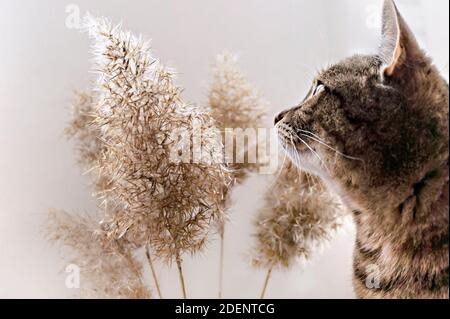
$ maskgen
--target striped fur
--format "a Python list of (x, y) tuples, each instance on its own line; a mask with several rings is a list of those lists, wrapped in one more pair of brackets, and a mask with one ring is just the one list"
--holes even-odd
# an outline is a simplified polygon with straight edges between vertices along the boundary
[[(437, 190), (429, 190), (433, 187), (424, 187), (414, 198), (415, 205), (403, 204), (397, 211), (389, 212), (384, 219), (372, 218), (370, 213), (354, 212), (354, 219), (358, 228), (354, 256), (354, 285), (358, 298), (449, 298), (449, 268), (448, 195), (449, 190), (448, 179), (448, 163), (443, 174), (434, 180), (429, 180), (425, 183), (446, 184)], [(423, 209), (419, 203), (429, 197), (437, 198), (429, 209)], [(406, 199), (410, 202), (411, 198)]]
[(348, 208), (354, 211), (354, 219), (357, 226), (357, 238), (354, 256), (354, 285), (357, 296), (361, 298), (449, 298), (449, 164), (449, 87), (432, 62), (422, 50), (392, 0), (385, 0), (383, 15), (383, 41), (379, 54), (371, 56), (354, 56), (332, 66), (318, 75), (308, 96), (297, 106), (281, 113), (275, 120), (282, 146), (299, 167), (322, 178), (328, 186), (339, 194)]

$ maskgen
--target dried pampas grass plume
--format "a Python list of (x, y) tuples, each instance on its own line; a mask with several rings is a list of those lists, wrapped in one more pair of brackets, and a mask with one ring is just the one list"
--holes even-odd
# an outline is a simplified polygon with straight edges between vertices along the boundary
[(264, 205), (260, 212), (256, 222), (256, 245), (253, 252), (253, 266), (268, 270), (261, 297), (264, 298), (266, 290), (272, 271), (278, 268), (289, 268), (299, 259), (307, 260), (318, 247), (327, 242), (332, 234), (340, 225), (345, 210), (337, 199), (327, 191), (325, 187), (315, 178), (301, 171), (291, 162), (286, 162), (281, 169), (278, 179), (273, 187), (267, 191)]
[[(246, 129), (250, 128), (256, 130), (263, 127), (263, 121), (266, 115), (264, 110), (267, 105), (259, 93), (247, 79), (238, 66), (236, 56), (227, 53), (217, 56), (212, 71), (212, 82), (209, 89), (208, 101), (213, 117), (221, 128), (222, 132), (222, 138), (224, 143), (230, 143), (226, 140), (225, 133), (225, 129)], [(248, 149), (238, 149), (233, 136), (233, 158), (227, 159), (230, 163), (229, 166), (232, 171), (233, 185), (241, 184), (247, 177), (249, 173), (255, 171), (258, 167), (257, 163), (249, 163), (248, 158)], [(224, 240), (226, 219), (224, 218), (218, 221), (218, 230), (220, 238), (219, 299), (222, 298), (224, 253)], [(224, 190), (224, 198), (223, 207), (227, 209), (230, 205), (230, 194), (232, 187), (226, 187)], [(246, 162), (242, 163), (237, 163), (236, 159), (241, 156)]]
[(49, 216), (49, 222), (47, 227), (48, 239), (52, 242), (61, 244), (70, 250), (71, 256), (71, 262), (80, 267), (81, 272), (80, 285), (80, 295), (87, 298), (104, 298), (145, 299), (150, 298), (150, 292), (143, 282), (142, 271), (140, 265), (133, 256), (132, 250), (122, 242), (112, 241), (106, 238), (106, 234), (98, 229), (98, 222), (92, 218), (69, 214), (63, 211), (51, 210)]
[(75, 92), (75, 97), (72, 104), (71, 115), (71, 119), (68, 126), (65, 131), (66, 135), (71, 139), (75, 140), (78, 152), (78, 162), (83, 169), (91, 169), (98, 161), (102, 153), (103, 145), (99, 139), (99, 131), (97, 126), (93, 125), (93, 122), (95, 118), (94, 109), (95, 98), (92, 93), (84, 92)]
[[(238, 66), (238, 61), (237, 57), (228, 53), (217, 56), (214, 65), (213, 63), (212, 82), (209, 90), (208, 101), (209, 105), (212, 111), (212, 115), (222, 129), (223, 135), (225, 129), (232, 129), (239, 128), (244, 130), (250, 128), (257, 130), (264, 127), (264, 120), (266, 116), (265, 110), (267, 107), (267, 103), (258, 91), (248, 80)], [(249, 173), (255, 171), (258, 167), (256, 163), (236, 163), (232, 161), (231, 167), (233, 170), (233, 177), (238, 184), (243, 182)], [(244, 152), (244, 158), (247, 158), (248, 149), (237, 149), (234, 142), (234, 158), (238, 158), (239, 152)]]
[(102, 175), (99, 169), (100, 161), (101, 157), (105, 150), (105, 146), (100, 138), (101, 132), (99, 127), (95, 122), (96, 117), (94, 112), (97, 99), (94, 92), (81, 92), (75, 92), (75, 97), (72, 104), (70, 121), (65, 131), (67, 137), (75, 141), (78, 153), (78, 163), (85, 174), (88, 172), (93, 179), (93, 186), (96, 194), (102, 194), (111, 187), (109, 182), (106, 177)]
[[(101, 197), (109, 207), (119, 207), (117, 213), (107, 217), (108, 235), (112, 240), (123, 239), (139, 247), (150, 245), (156, 256), (168, 262), (176, 261), (183, 284), (183, 296), (186, 297), (181, 267), (182, 254), (194, 254), (204, 248), (213, 222), (222, 217), (223, 190), (229, 183), (228, 171), (223, 165), (223, 149), (219, 132), (215, 129), (214, 122), (207, 111), (183, 102), (180, 95), (182, 90), (173, 83), (174, 72), (166, 68), (156, 59), (152, 57), (148, 43), (104, 19), (87, 17), (86, 27), (93, 41), (94, 66), (97, 76), (95, 90), (98, 100), (95, 104), (95, 121), (101, 131), (100, 135), (105, 148), (100, 160), (100, 170), (112, 185)], [(190, 155), (187, 162), (176, 157), (181, 152)], [(196, 139), (198, 132), (202, 133), (201, 140)]]

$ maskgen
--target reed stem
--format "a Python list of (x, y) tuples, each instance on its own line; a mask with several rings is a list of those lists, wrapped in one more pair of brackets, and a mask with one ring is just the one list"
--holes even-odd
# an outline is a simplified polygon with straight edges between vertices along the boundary
[(146, 250), (146, 255), (151, 271), (155, 286), (157, 290), (158, 295), (160, 299), (163, 299), (159, 283), (154, 266), (149, 247), (147, 245)]
[(261, 300), (265, 298), (265, 296), (267, 289), (271, 276), (273, 269), (273, 267), (270, 267), (267, 272), (267, 273), (264, 284), (261, 294), (260, 298)]
[(182, 260), (179, 255), (176, 259), (178, 271), (180, 280), (182, 293), (183, 299), (187, 299), (186, 288), (185, 283), (182, 266)]
[(219, 276), (219, 291), (218, 298), (221, 299), (223, 298), (223, 283), (224, 263), (224, 237), (225, 229), (223, 225), (220, 234), (220, 257)]

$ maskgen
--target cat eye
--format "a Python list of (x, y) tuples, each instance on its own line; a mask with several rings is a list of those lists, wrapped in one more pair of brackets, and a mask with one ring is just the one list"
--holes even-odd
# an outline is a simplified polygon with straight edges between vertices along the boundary
[(312, 94), (314, 96), (315, 96), (320, 93), (324, 91), (325, 89), (326, 91), (326, 86), (320, 81), (318, 81), (314, 90)]

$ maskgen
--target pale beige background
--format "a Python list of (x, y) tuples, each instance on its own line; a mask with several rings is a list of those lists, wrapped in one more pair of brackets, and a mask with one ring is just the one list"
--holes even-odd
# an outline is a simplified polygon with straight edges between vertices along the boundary
[[(47, 208), (54, 207), (79, 212), (95, 210), (86, 181), (75, 164), (73, 146), (64, 139), (63, 130), (68, 119), (68, 108), (73, 90), (87, 87), (89, 65), (88, 42), (85, 36), (65, 26), (67, 4), (74, 3), (80, 10), (111, 17), (116, 21), (123, 20), (124, 25), (153, 39), (154, 53), (180, 71), (179, 83), (186, 88), (186, 98), (198, 103), (204, 101), (209, 75), (209, 67), (214, 55), (227, 50), (239, 54), (243, 70), (265, 95), (272, 106), (268, 113), (272, 114), (297, 102), (306, 90), (314, 71), (350, 53), (375, 51), (378, 43), (381, 0), (164, 0), (120, 1), (0, 0), (0, 297), (61, 298), (72, 296), (73, 291), (66, 289), (64, 267), (58, 251), (43, 239), (43, 230)], [(334, 239), (329, 246), (308, 264), (290, 271), (275, 274), (267, 297), (282, 298), (352, 298), (351, 277), (351, 260), (354, 231), (349, 223)], [(257, 298), (263, 279), (263, 273), (250, 270), (245, 258), (251, 243), (251, 221), (266, 185), (263, 178), (256, 176), (235, 192), (232, 220), (226, 243), (225, 297)], [(449, 34), (449, 2), (445, 0), (399, 0), (399, 5), (423, 44), (436, 59), (436, 63), (448, 77)], [(207, 253), (187, 263), (186, 271), (190, 297), (216, 297), (217, 282), (217, 243), (213, 243)], [(163, 289), (167, 297), (179, 297), (177, 277), (173, 271), (160, 270)]]

